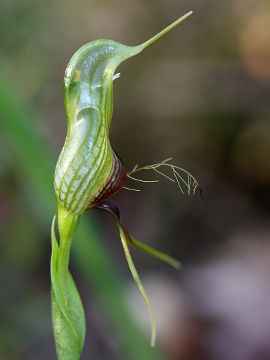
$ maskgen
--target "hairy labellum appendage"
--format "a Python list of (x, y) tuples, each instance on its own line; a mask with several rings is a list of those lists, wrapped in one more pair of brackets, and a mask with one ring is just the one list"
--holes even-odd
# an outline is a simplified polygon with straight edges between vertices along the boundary
[(113, 108), (113, 78), (115, 70), (121, 62), (139, 53), (146, 47), (151, 44), (191, 14), (191, 11), (179, 19), (149, 40), (138, 46), (130, 47), (111, 40), (99, 40), (91, 42), (80, 48), (71, 59), (65, 71), (64, 84), (64, 100), (68, 124), (66, 140), (56, 166), (54, 182), (55, 192), (59, 205), (74, 214), (79, 215), (122, 187), (125, 179), (125, 172), (123, 166), (110, 145), (109, 134)]

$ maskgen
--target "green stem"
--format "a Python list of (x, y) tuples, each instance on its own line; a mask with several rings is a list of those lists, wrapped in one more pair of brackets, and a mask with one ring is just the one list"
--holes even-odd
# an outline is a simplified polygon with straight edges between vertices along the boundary
[[(67, 294), (67, 281), (69, 262), (70, 254), (70, 250), (72, 241), (72, 237), (65, 238), (61, 237), (60, 238), (59, 255), (58, 260), (58, 264), (57, 268), (58, 272), (58, 278), (61, 285), (62, 290), (63, 294)], [(66, 306), (67, 304), (67, 300), (65, 296), (64, 298)]]
[(59, 248), (58, 265), (57, 263), (58, 278), (61, 285), (63, 294), (65, 300), (65, 304), (67, 305), (67, 297), (64, 295), (67, 294), (67, 285), (69, 270), (69, 264), (70, 252), (72, 241), (73, 236), (78, 225), (79, 217), (72, 214), (68, 212), (63, 208), (59, 204), (58, 209), (58, 225), (60, 237)]
[(73, 236), (79, 222), (79, 217), (67, 211), (60, 206), (58, 208), (58, 224), (60, 239), (59, 246), (54, 231), (54, 220), (52, 226), (52, 246), (51, 269), (52, 291), (52, 317), (57, 354), (58, 360), (78, 360), (83, 346), (85, 334), (85, 318), (83, 308), (80, 297), (68, 268), (69, 264), (70, 250)]

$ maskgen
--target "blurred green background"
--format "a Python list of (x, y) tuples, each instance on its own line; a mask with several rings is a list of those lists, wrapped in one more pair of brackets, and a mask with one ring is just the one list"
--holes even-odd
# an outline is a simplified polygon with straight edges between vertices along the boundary
[(97, 38), (110, 38), (131, 45), (141, 43), (190, 9), (195, 11), (191, 17), (137, 57), (131, 59), (120, 66), (121, 77), (114, 82), (114, 111), (110, 140), (129, 170), (137, 163), (142, 165), (157, 162), (172, 155), (175, 163), (190, 171), (199, 181), (205, 198), (182, 196), (171, 183), (145, 184), (138, 193), (122, 190), (115, 198), (130, 232), (140, 240), (168, 252), (183, 262), (183, 269), (178, 272), (134, 249), (132, 254), (156, 313), (158, 329), (157, 349), (150, 349), (150, 325), (146, 307), (131, 278), (113, 221), (105, 214), (93, 211), (85, 215), (72, 249), (71, 268), (83, 299), (87, 320), (87, 335), (82, 359), (106, 359), (239, 360), (270, 360), (270, 216), (269, 211), (270, 189), (270, 5), (269, 0), (165, 1), (155, 0), (82, 1), (2, 0), (0, 16), (0, 288), (0, 360), (33, 360), (56, 359), (50, 317), (49, 261), (50, 257), (50, 223), (56, 208), (52, 185), (53, 169), (65, 138), (66, 121), (62, 97), (62, 81), (65, 68), (71, 56), (82, 45)]

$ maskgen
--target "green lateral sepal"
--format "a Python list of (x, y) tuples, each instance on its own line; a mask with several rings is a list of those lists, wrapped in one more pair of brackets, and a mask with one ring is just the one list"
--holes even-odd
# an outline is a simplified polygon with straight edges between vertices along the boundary
[(123, 248), (129, 268), (136, 284), (147, 304), (149, 312), (151, 319), (152, 329), (151, 342), (151, 346), (154, 347), (156, 338), (156, 324), (153, 310), (152, 305), (149, 299), (143, 286), (140, 278), (136, 269), (129, 250), (129, 243), (148, 254), (157, 258), (178, 269), (181, 267), (181, 263), (175, 259), (168, 255), (162, 252), (140, 242), (130, 235), (127, 229), (121, 220), (120, 216), (120, 212), (118, 208), (114, 202), (110, 201), (105, 201), (96, 208), (106, 211), (110, 213), (113, 217), (117, 225)]
[(163, 261), (172, 266), (176, 269), (180, 269), (181, 267), (181, 263), (177, 260), (165, 253), (161, 251), (151, 247), (137, 240), (132, 236), (129, 236), (129, 240), (133, 246), (134, 246), (140, 250), (152, 256), (157, 258), (162, 261)]
[(125, 229), (121, 224), (122, 223), (117, 222), (118, 229), (122, 244), (123, 248), (129, 268), (136, 284), (144, 299), (148, 307), (151, 319), (151, 346), (153, 347), (155, 346), (156, 338), (156, 323), (153, 310), (152, 305), (147, 295), (143, 286), (140, 278), (136, 269), (130, 253), (129, 250), (128, 244), (129, 238)]

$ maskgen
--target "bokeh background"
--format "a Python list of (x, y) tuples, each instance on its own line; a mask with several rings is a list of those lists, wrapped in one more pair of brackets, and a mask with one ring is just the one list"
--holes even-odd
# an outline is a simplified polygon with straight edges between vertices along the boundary
[(86, 1), (2, 0), (0, 16), (0, 334), (0, 360), (39, 360), (56, 359), (50, 317), (50, 293), (49, 272), (51, 219), (56, 210), (52, 186), (53, 168), (65, 137), (66, 121), (62, 98), (62, 83), (65, 66), (74, 52), (85, 43), (98, 38), (111, 38), (130, 45), (141, 43), (187, 11), (195, 10), (191, 17), (141, 54), (119, 66), (120, 78), (114, 82), (114, 112), (110, 139), (129, 170), (136, 164), (151, 164), (172, 156), (175, 163), (190, 171), (199, 181), (204, 191), (203, 199), (181, 194), (174, 184), (160, 179), (160, 184), (128, 184), (142, 187), (140, 193), (122, 190), (115, 198), (129, 231), (141, 241), (166, 251), (182, 261), (182, 270), (176, 271), (136, 250), (132, 251), (135, 263), (154, 307), (158, 326), (157, 349), (150, 349), (150, 325), (146, 307), (130, 275), (113, 221), (106, 214), (93, 212), (84, 215), (81, 232), (73, 242), (71, 268), (79, 288), (86, 309), (87, 333), (82, 359), (240, 360), (270, 360), (270, 184), (270, 4), (268, 0), (203, 0), (144, 0)]

